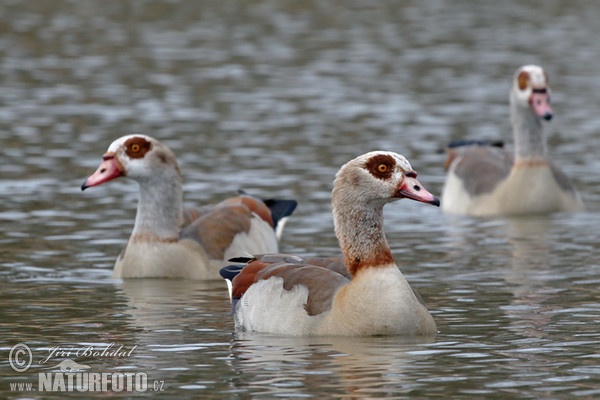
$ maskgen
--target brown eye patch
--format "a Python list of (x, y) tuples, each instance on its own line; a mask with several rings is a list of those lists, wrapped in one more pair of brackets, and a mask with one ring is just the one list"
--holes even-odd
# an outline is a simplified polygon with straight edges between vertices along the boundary
[(375, 177), (383, 180), (388, 179), (392, 176), (395, 165), (396, 167), (396, 162), (392, 156), (384, 154), (380, 154), (372, 157), (366, 162), (365, 168)]
[(518, 85), (520, 90), (524, 90), (527, 88), (530, 77), (528, 72), (524, 71), (522, 71), (518, 76)]
[(143, 158), (147, 152), (151, 150), (152, 146), (151, 142), (146, 139), (142, 137), (132, 137), (125, 142), (125, 146), (126, 150), (125, 151), (128, 157), (136, 159)]

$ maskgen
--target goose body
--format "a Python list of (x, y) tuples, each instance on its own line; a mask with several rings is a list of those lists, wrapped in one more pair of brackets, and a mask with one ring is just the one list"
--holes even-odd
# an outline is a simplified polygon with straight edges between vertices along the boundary
[(225, 267), (221, 273), (229, 282), (236, 328), (241, 330), (294, 335), (333, 335), (356, 336), (380, 335), (431, 336), (436, 335), (436, 324), (420, 297), (413, 290), (394, 261), (383, 228), (383, 205), (404, 198), (439, 206), (439, 201), (417, 181), (416, 174), (403, 156), (391, 152), (377, 151), (365, 154), (345, 164), (336, 175), (332, 196), (335, 231), (342, 251), (342, 262), (334, 258), (320, 259), (306, 259), (292, 255), (266, 255), (256, 257), (243, 267)]
[(446, 164), (448, 171), (442, 195), (442, 209), (445, 213), (480, 216), (539, 214), (565, 211), (575, 212), (583, 210), (584, 206), (579, 195), (568, 178), (554, 162), (547, 156), (546, 139), (543, 129), (543, 121), (552, 119), (553, 114), (550, 104), (550, 90), (546, 73), (540, 66), (527, 65), (518, 69), (515, 73), (510, 93), (510, 109), (514, 140), (514, 151), (510, 152), (501, 147), (478, 143), (449, 147)]
[(273, 200), (265, 201), (246, 195), (242, 195), (225, 200), (220, 203), (195, 209), (184, 209), (182, 205), (182, 176), (175, 156), (170, 149), (156, 139), (143, 135), (128, 135), (114, 141), (103, 156), (103, 161), (95, 173), (85, 180), (81, 190), (104, 183), (122, 176), (132, 179), (139, 184), (140, 196), (133, 231), (125, 248), (116, 261), (113, 272), (114, 278), (166, 278), (217, 279), (219, 270), (232, 255), (277, 251), (278, 245), (277, 228), (282, 226), (285, 218), (293, 212), (297, 202), (290, 200)]

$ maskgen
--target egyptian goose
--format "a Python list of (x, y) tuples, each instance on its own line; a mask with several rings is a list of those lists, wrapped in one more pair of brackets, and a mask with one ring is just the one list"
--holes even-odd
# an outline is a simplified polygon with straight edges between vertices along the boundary
[(448, 170), (442, 197), (442, 209), (445, 213), (478, 216), (489, 216), (535, 214), (565, 211), (580, 211), (584, 209), (583, 203), (567, 176), (547, 157), (546, 142), (541, 120), (550, 120), (553, 116), (550, 104), (550, 90), (546, 73), (540, 66), (527, 65), (520, 68), (515, 72), (510, 95), (510, 109), (514, 140), (514, 152), (512, 153), (499, 146), (489, 146), (479, 142), (463, 142), (449, 147), (446, 165)]
[(95, 173), (86, 179), (81, 188), (84, 190), (123, 176), (139, 182), (140, 194), (134, 228), (127, 245), (118, 258), (114, 266), (113, 277), (122, 278), (172, 277), (194, 279), (217, 279), (219, 269), (224, 266), (224, 261), (236, 255), (278, 251), (278, 235), (276, 230), (281, 228), (286, 217), (292, 213), (296, 206), (296, 200), (273, 200), (263, 201), (247, 195), (242, 195), (224, 200), (216, 205), (184, 210), (182, 206), (182, 176), (174, 154), (171, 150), (154, 138), (139, 134), (121, 137), (112, 143), (103, 157), (103, 161)]
[(324, 259), (313, 265), (310, 260), (291, 255), (267, 255), (254, 259), (242, 268), (224, 267), (220, 274), (228, 281), (236, 328), (240, 330), (297, 335), (333, 335), (356, 336), (381, 335), (432, 336), (436, 334), (436, 324), (420, 298), (413, 290), (394, 261), (383, 228), (383, 205), (404, 198), (439, 206), (439, 200), (427, 191), (416, 179), (416, 173), (404, 157), (393, 152), (375, 151), (360, 156), (343, 165), (336, 176), (332, 193), (333, 215), (335, 230), (342, 252), (346, 271), (336, 271), (336, 259)]

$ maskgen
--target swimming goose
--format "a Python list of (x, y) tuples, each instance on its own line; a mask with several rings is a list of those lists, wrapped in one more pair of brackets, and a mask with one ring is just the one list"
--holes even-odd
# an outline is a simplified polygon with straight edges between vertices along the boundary
[(157, 140), (148, 136), (136, 134), (121, 137), (112, 143), (103, 157), (103, 161), (95, 173), (84, 181), (82, 190), (101, 184), (122, 176), (132, 179), (139, 184), (140, 194), (134, 228), (127, 245), (116, 261), (113, 272), (114, 278), (145, 278), (152, 277), (200, 279), (217, 279), (219, 269), (224, 266), (224, 261), (236, 255), (278, 251), (277, 229), (280, 233), (285, 218), (292, 213), (296, 206), (295, 200), (273, 200), (263, 201), (244, 194), (223, 201), (217, 204), (196, 209), (184, 209), (182, 205), (182, 178), (176, 158), (172, 151)]
[(527, 65), (520, 68), (515, 72), (510, 95), (510, 109), (514, 140), (514, 152), (510, 152), (499, 146), (489, 146), (482, 143), (463, 142), (449, 149), (446, 164), (448, 171), (442, 195), (442, 210), (446, 213), (479, 216), (534, 214), (568, 211), (580, 211), (584, 209), (583, 203), (567, 176), (547, 156), (546, 141), (541, 120), (550, 120), (553, 114), (550, 104), (550, 89), (546, 73), (540, 66)]
[(240, 330), (296, 335), (333, 335), (356, 336), (381, 335), (432, 336), (436, 334), (436, 324), (420, 298), (413, 290), (394, 261), (383, 228), (383, 205), (404, 198), (439, 206), (439, 200), (427, 191), (416, 179), (417, 174), (403, 156), (391, 152), (377, 151), (360, 156), (343, 165), (336, 176), (332, 193), (332, 201), (335, 232), (341, 248), (346, 271), (341, 273), (334, 268), (338, 263), (333, 259), (321, 259), (312, 266), (311, 260), (291, 255), (265, 255), (252, 260), (242, 268), (225, 266), (220, 273), (228, 281), (236, 328)]

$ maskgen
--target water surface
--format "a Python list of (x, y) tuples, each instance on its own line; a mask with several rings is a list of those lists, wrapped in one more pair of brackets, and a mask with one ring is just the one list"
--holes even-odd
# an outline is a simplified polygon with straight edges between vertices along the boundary
[[(501, 398), (592, 398), (600, 396), (600, 294), (599, 287), (600, 121), (596, 116), (600, 80), (599, 9), (594, 2), (545, 1), (544, 6), (515, 1), (466, 3), (449, 2), (278, 1), (218, 2), (75, 2), (6, 1), (0, 7), (0, 299), (0, 392), (9, 397), (32, 397), (41, 393), (10, 393), (10, 382), (32, 382), (44, 367), (37, 362), (54, 347), (119, 346), (134, 350), (130, 357), (77, 357), (95, 372), (139, 371), (163, 383), (167, 397), (238, 398), (422, 398), (426, 397)], [(204, 204), (223, 199), (241, 188), (261, 196), (296, 197), (300, 205), (286, 228), (282, 251), (321, 255), (337, 254), (329, 203), (332, 178), (341, 164), (369, 150), (384, 149), (403, 153), (419, 173), (419, 179), (432, 193), (442, 193), (444, 156), (438, 150), (450, 140), (464, 138), (511, 140), (507, 92), (514, 69), (526, 63), (538, 63), (549, 71), (555, 119), (546, 125), (551, 156), (573, 180), (587, 205), (587, 212), (517, 219), (475, 219), (446, 217), (436, 208), (405, 201), (386, 206), (386, 230), (396, 261), (422, 294), (438, 324), (439, 336), (425, 343), (398, 338), (294, 338), (234, 333), (224, 283), (152, 280), (112, 281), (111, 269), (132, 228), (137, 196), (137, 187), (124, 179), (80, 193), (82, 180), (94, 171), (110, 142), (125, 133), (147, 133), (166, 143), (177, 154), (184, 176), (185, 203)], [(17, 343), (27, 343), (35, 356), (31, 371), (13, 372), (8, 363), (9, 350)]]

